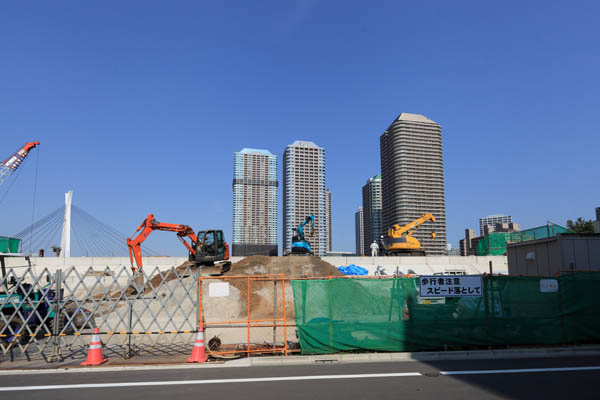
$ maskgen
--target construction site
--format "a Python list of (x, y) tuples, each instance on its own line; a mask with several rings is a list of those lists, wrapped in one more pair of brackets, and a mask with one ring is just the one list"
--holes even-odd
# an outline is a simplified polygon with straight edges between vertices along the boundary
[[(189, 362), (227, 362), (238, 358), (357, 352), (389, 352), (479, 349), (512, 346), (560, 345), (567, 343), (598, 343), (600, 302), (593, 294), (600, 277), (591, 266), (576, 274), (559, 267), (553, 276), (526, 276), (511, 274), (505, 248), (529, 239), (505, 240), (499, 246), (488, 239), (487, 248), (505, 247), (485, 256), (428, 256), (413, 235), (420, 226), (436, 220), (432, 214), (425, 214), (408, 224), (391, 226), (381, 245), (383, 254), (374, 252), (371, 257), (337, 256), (314, 256), (310, 242), (315, 223), (314, 215), (308, 216), (295, 229), (290, 253), (283, 256), (263, 256), (232, 257), (223, 230), (197, 230), (187, 225), (159, 221), (149, 213), (129, 238), (73, 204), (73, 191), (65, 193), (65, 204), (13, 236), (0, 238), (1, 277), (0, 282), (0, 364), (39, 365), (46, 363), (93, 366), (108, 362), (168, 363)], [(142, 244), (154, 230), (170, 232), (185, 246), (188, 257), (161, 257)], [(0, 184), (7, 180), (39, 143), (29, 142), (0, 165)], [(583, 251), (590, 255), (599, 237), (586, 237)], [(86, 255), (72, 256), (72, 243), (76, 244)], [(49, 246), (48, 238), (60, 237), (60, 245)], [(95, 232), (85, 232), (84, 223), (92, 221)], [(41, 249), (34, 253), (23, 249)]]

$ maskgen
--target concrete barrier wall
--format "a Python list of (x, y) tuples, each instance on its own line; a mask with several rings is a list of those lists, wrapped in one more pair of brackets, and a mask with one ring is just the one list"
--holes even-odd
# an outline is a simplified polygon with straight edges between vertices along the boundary
[[(56, 257), (31, 257), (31, 263), (33, 268), (36, 272), (41, 271), (45, 268), (53, 272), (59, 269), (67, 269), (71, 267), (75, 267), (79, 270), (87, 269), (91, 267), (95, 270), (102, 270), (107, 267), (114, 269), (131, 266), (129, 257), (72, 257), (63, 259)], [(188, 257), (143, 257), (143, 265), (145, 270), (153, 270), (157, 268), (162, 271), (172, 267), (176, 267), (187, 261)], [(6, 259), (6, 267), (13, 268), (27, 267), (27, 263), (25, 259), (20, 257)], [(236, 262), (244, 258), (242, 257), (232, 257), (232, 262)]]
[(405, 274), (410, 273), (410, 270), (419, 275), (431, 275), (435, 273), (442, 273), (463, 272), (467, 274), (476, 274), (489, 273), (489, 262), (492, 262), (493, 273), (498, 274), (508, 274), (507, 256), (469, 256), (465, 257), (459, 256), (442, 256), (412, 257), (338, 257), (328, 256), (321, 259), (337, 267), (353, 264), (363, 267), (369, 271), (369, 275), (373, 275), (379, 266), (386, 274), (391, 275), (395, 273), (397, 267), (399, 272)]
[[(413, 273), (421, 275), (431, 275), (435, 273), (442, 273), (463, 272), (467, 274), (480, 274), (489, 272), (489, 262), (492, 261), (493, 273), (508, 274), (507, 256), (470, 256), (466, 257), (456, 256), (437, 257), (433, 256), (423, 257), (344, 257), (328, 256), (321, 259), (337, 267), (353, 264), (361, 266), (367, 269), (370, 275), (374, 275), (379, 265), (388, 276), (393, 274), (397, 271), (404, 274)], [(67, 259), (48, 257), (41, 258), (32, 256), (31, 261), (36, 272), (47, 268), (52, 272), (58, 269), (66, 269), (72, 267), (79, 269), (87, 269), (91, 267), (95, 270), (102, 270), (108, 267), (112, 269), (131, 265), (128, 257), (72, 257)], [(153, 270), (158, 267), (161, 271), (181, 264), (186, 261), (188, 257), (144, 257), (143, 262), (145, 270)], [(7, 259), (7, 267), (23, 267), (27, 265), (23, 258)], [(233, 264), (244, 257), (232, 257)]]

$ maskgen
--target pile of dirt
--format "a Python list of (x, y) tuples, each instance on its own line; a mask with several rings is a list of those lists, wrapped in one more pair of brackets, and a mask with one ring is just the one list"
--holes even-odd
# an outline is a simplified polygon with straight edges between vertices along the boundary
[[(193, 262), (188, 261), (174, 268), (174, 270), (170, 270), (157, 273), (145, 282), (140, 276), (137, 277), (136, 286), (143, 288), (141, 295), (147, 295), (157, 288), (164, 282), (168, 282), (177, 279), (182, 276), (184, 277), (189, 277), (192, 275), (184, 275), (186, 271), (189, 267), (189, 272), (194, 272), (198, 269)], [(126, 288), (122, 288), (108, 292), (107, 297), (111, 299), (119, 299), (124, 293), (124, 297), (129, 297), (133, 296), (138, 292), (135, 286), (131, 285)], [(103, 293), (99, 293), (93, 297), (97, 299), (102, 298), (106, 295)]]
[[(232, 265), (231, 269), (223, 276), (247, 276), (273, 274), (284, 274), (286, 281), (285, 285), (286, 295), (286, 313), (289, 319), (293, 319), (293, 300), (291, 286), (288, 278), (312, 278), (321, 277), (326, 279), (330, 276), (338, 276), (343, 275), (332, 265), (313, 256), (299, 256), (273, 257), (256, 255), (247, 257)], [(261, 281), (251, 280), (250, 285), (250, 306), (253, 318), (271, 318), (273, 314), (273, 292), (274, 284), (272, 280)], [(234, 286), (239, 292), (239, 303), (243, 310), (247, 309), (248, 289), (248, 283), (247, 279), (234, 278), (229, 280), (230, 285)], [(281, 304), (281, 280), (277, 284), (278, 298), (276, 308), (280, 315), (282, 315)]]
[[(245, 258), (236, 263), (232, 264), (231, 269), (223, 275), (230, 276), (276, 274), (284, 274), (286, 278), (315, 277), (320, 277), (339, 276), (343, 275), (336, 267), (313, 256), (300, 256), (274, 257), (258, 255), (254, 255)], [(174, 269), (176, 273), (172, 271), (164, 271), (153, 276), (146, 284), (144, 290), (144, 294), (151, 292), (153, 288), (157, 287), (164, 281), (170, 281), (175, 279), (189, 268), (194, 272), (197, 268), (193, 262), (185, 262)], [(130, 287), (127, 291), (128, 296), (135, 293), (134, 289)]]
[(343, 274), (338, 271), (336, 267), (313, 256), (299, 256), (273, 257), (257, 255), (247, 257), (232, 265), (231, 270), (225, 275), (251, 275), (274, 274), (284, 274), (286, 278), (315, 277), (339, 276)]
[(188, 261), (178, 266), (173, 270), (165, 271), (155, 275), (146, 283), (143, 294), (151, 293), (154, 288), (158, 288), (162, 282), (168, 282), (177, 279), (182, 276), (185, 277), (191, 277), (191, 275), (184, 276), (185, 272), (189, 269), (189, 272), (194, 272), (198, 269), (193, 262)]

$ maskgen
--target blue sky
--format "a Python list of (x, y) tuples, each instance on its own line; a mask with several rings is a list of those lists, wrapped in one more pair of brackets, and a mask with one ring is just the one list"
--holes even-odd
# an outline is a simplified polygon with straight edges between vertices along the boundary
[[(245, 147), (269, 149), (281, 158), (285, 146), (296, 140), (311, 140), (326, 149), (327, 184), (333, 194), (333, 248), (348, 251), (354, 250), (354, 212), (361, 202), (361, 188), (367, 178), (379, 173), (379, 136), (400, 112), (422, 113), (443, 127), (448, 239), (456, 246), (466, 227), (477, 228), (478, 217), (498, 213), (510, 214), (525, 228), (578, 217), (592, 218), (594, 207), (600, 206), (598, 117), (600, 108), (599, 2), (541, 2), (426, 1), (422, 2), (274, 1), (245, 2), (155, 1), (53, 2), (3, 2), (0, 6), (0, 158), (4, 158), (28, 140), (40, 140), (40, 152), (33, 154), (0, 207), (0, 234), (13, 234), (31, 224), (35, 165), (39, 154), (39, 170), (35, 214), (40, 217), (62, 204), (64, 191), (74, 189), (74, 204), (130, 235), (147, 213), (153, 212), (160, 221), (188, 224), (196, 228), (218, 227), (231, 238), (233, 153)], [(165, 254), (185, 254), (185, 250), (171, 233), (156, 233), (148, 239), (149, 246)]]

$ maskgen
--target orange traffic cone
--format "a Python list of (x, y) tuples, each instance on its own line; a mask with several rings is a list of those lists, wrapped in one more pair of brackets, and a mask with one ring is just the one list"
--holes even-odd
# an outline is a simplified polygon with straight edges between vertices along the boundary
[(403, 320), (408, 320), (410, 319), (410, 315), (409, 308), (408, 308), (406, 300), (404, 300), (403, 313)]
[(204, 337), (203, 328), (202, 324), (200, 324), (195, 342), (191, 356), (187, 360), (187, 362), (192, 363), (202, 363), (206, 362), (207, 358), (205, 351)]
[(108, 359), (103, 357), (102, 348), (99, 336), (99, 329), (96, 327), (93, 334), (89, 349), (88, 354), (86, 361), (81, 363), (82, 366), (94, 366), (102, 364), (108, 361)]

